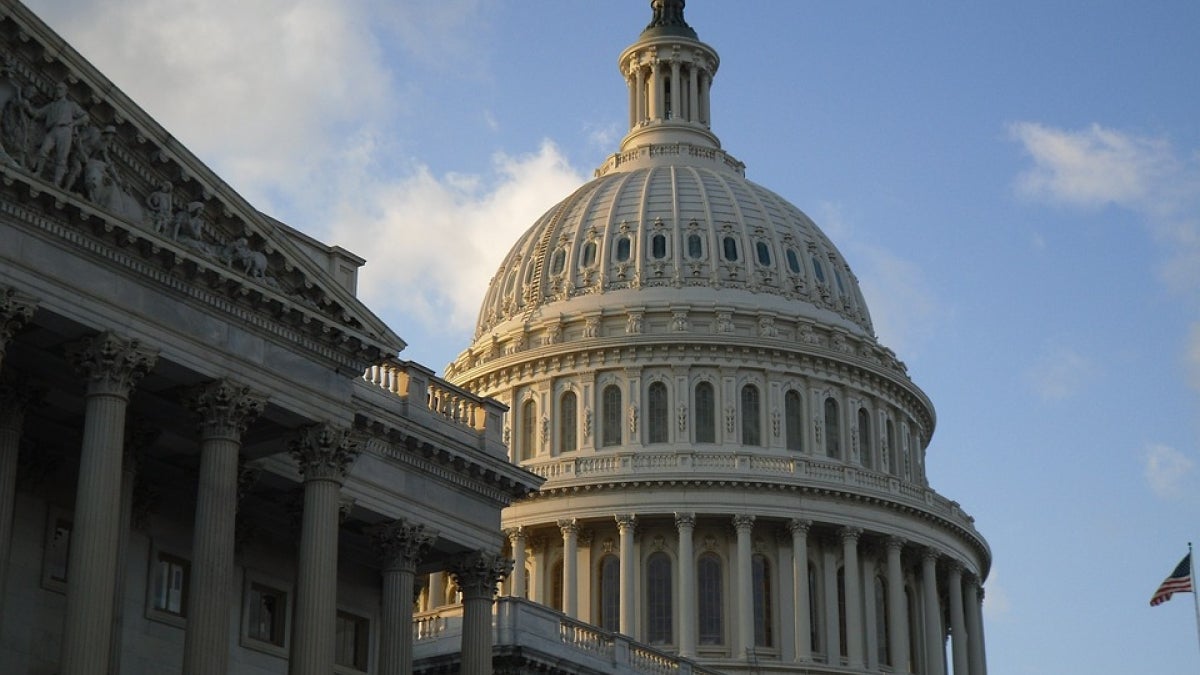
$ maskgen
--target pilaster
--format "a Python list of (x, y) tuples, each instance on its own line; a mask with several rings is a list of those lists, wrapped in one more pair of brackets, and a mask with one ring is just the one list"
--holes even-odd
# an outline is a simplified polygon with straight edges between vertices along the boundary
[(679, 586), (678, 601), (679, 633), (679, 655), (686, 658), (696, 657), (697, 645), (696, 594), (698, 590), (696, 585), (695, 574), (696, 566), (693, 537), (695, 524), (695, 513), (678, 513), (674, 514), (678, 537), (678, 547)]

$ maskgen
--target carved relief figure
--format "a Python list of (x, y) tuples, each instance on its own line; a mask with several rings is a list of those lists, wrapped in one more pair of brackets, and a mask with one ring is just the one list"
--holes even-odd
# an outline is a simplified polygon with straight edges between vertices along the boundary
[(225, 248), (224, 254), (227, 261), (233, 268), (253, 278), (264, 278), (267, 267), (267, 258), (265, 254), (249, 247), (246, 237), (240, 237), (231, 241)]
[(25, 112), (28, 105), (23, 98), (21, 86), (13, 75), (13, 65), (7, 58), (0, 68), (0, 162), (9, 166), (24, 166), (28, 140), (28, 119)]
[(142, 222), (144, 218), (142, 208), (128, 192), (109, 153), (116, 133), (115, 127), (109, 126), (101, 132), (99, 141), (84, 158), (84, 175), (85, 193), (90, 200), (103, 207), (134, 222)]
[(173, 222), (171, 235), (173, 239), (193, 249), (208, 252), (209, 248), (203, 241), (203, 220), (200, 215), (203, 209), (203, 202), (193, 201), (188, 204), (186, 210), (182, 210), (177, 213)]
[(149, 211), (150, 223), (158, 234), (167, 233), (171, 225), (172, 215), (174, 211), (173, 186), (169, 181), (163, 181), (159, 190), (152, 192), (147, 199), (147, 207)]
[(72, 144), (75, 127), (87, 121), (87, 114), (80, 106), (67, 97), (68, 88), (65, 82), (59, 82), (55, 88), (54, 99), (40, 108), (34, 109), (30, 107), (26, 109), (31, 117), (42, 122), (45, 133), (32, 171), (36, 175), (40, 175), (50, 154), (54, 152), (54, 171), (52, 182), (61, 187), (67, 171), (67, 160)]

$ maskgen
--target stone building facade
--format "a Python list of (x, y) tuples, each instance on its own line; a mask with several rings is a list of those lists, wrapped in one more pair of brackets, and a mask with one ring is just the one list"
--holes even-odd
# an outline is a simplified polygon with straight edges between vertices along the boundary
[(0, 595), (0, 672), (36, 675), (99, 673), (411, 673), (414, 579), (436, 571), (456, 580), (464, 595), (463, 673), (490, 673), (492, 595), (511, 564), (501, 554), (500, 508), (537, 488), (542, 479), (509, 463), (502, 433), (503, 406), (434, 377), (432, 370), (396, 358), (405, 343), (354, 296), (359, 257), (311, 238), (255, 210), (34, 15), (14, 0), (0, 1)]
[[(834, 244), (808, 216), (775, 193), (746, 179), (744, 165), (722, 148), (711, 123), (710, 92), (720, 58), (683, 19), (683, 0), (654, 0), (652, 22), (617, 61), (628, 88), (629, 133), (592, 180), (554, 206), (520, 237), (501, 264), (483, 300), (474, 341), (448, 369), (446, 378), (473, 393), (498, 399), (510, 408), (504, 425), (512, 461), (547, 479), (542, 489), (506, 508), (502, 519), (516, 567), (505, 592), (561, 611), (564, 645), (586, 623), (599, 641), (625, 636), (644, 646), (721, 672), (986, 674), (981, 602), (992, 555), (970, 516), (927, 484), (924, 458), (935, 426), (934, 407), (892, 351), (878, 342), (856, 276)], [(423, 606), (431, 618), (444, 597)]]

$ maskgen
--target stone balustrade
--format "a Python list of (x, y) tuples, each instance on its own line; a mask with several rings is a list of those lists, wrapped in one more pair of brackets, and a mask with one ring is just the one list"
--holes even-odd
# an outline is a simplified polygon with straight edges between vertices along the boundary
[(363, 375), (363, 380), (393, 394), (401, 400), (408, 415), (417, 417), (428, 416), (474, 432), (480, 437), (480, 449), (494, 455), (507, 457), (507, 450), (503, 440), (502, 417), (507, 407), (493, 399), (477, 396), (434, 375), (433, 371), (413, 362), (390, 359), (386, 362), (369, 367)]
[(608, 452), (576, 457), (556, 457), (523, 462), (522, 467), (548, 480), (544, 489), (596, 482), (599, 478), (626, 477), (632, 480), (685, 480), (710, 473), (719, 473), (726, 477), (731, 470), (748, 479), (761, 478), (775, 483), (829, 486), (904, 502), (916, 506), (974, 532), (974, 520), (962, 510), (958, 503), (947, 499), (926, 486), (903, 480), (893, 475), (842, 463), (804, 455), (783, 456), (727, 451), (704, 452), (682, 451), (642, 452)]
[[(493, 618), (494, 648), (526, 648), (531, 655), (541, 654), (566, 658), (575, 665), (617, 675), (717, 675), (718, 672), (635, 641), (624, 635), (599, 629), (584, 622), (576, 621), (557, 611), (521, 598), (503, 597), (496, 600)], [(459, 648), (462, 609), (460, 605), (451, 605), (415, 616), (414, 672), (421, 672), (421, 661), (456, 653)]]

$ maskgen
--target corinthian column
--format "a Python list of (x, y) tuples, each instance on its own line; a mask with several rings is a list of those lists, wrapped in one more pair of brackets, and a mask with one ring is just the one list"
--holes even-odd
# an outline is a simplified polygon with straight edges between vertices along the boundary
[(962, 565), (956, 561), (952, 561), (949, 566), (948, 578), (950, 611), (953, 669), (953, 673), (969, 673), (967, 641), (968, 637), (964, 613), (962, 581)]
[(192, 548), (193, 556), (190, 574), (189, 615), (184, 647), (183, 675), (198, 675), (227, 672), (229, 659), (230, 609), (229, 591), (234, 575), (235, 526), (238, 496), (239, 458), (242, 434), (265, 407), (266, 399), (248, 388), (227, 380), (220, 380), (203, 385), (190, 392), (184, 403), (200, 417), (200, 462)]
[(413, 603), (415, 574), (417, 565), (436, 539), (436, 533), (422, 525), (399, 519), (376, 527), (371, 532), (372, 543), (382, 562), (383, 591), (379, 657), (379, 675), (406, 675), (412, 672), (413, 648)]
[(490, 675), (492, 671), (492, 651), (491, 608), (497, 585), (512, 570), (513, 561), (497, 554), (477, 551), (458, 559), (449, 569), (463, 597), (463, 630), (461, 654), (461, 675)]
[(840, 531), (843, 547), (843, 555), (846, 610), (846, 638), (849, 668), (860, 669), (864, 666), (863, 624), (861, 576), (859, 571), (858, 550), (858, 542), (862, 532), (862, 528), (846, 527)]
[(928, 675), (944, 675), (944, 655), (941, 616), (937, 590), (936, 566), (939, 555), (934, 549), (926, 549), (922, 559), (922, 581), (924, 604), (925, 626), (924, 625), (926, 658), (925, 671)]
[(291, 452), (304, 479), (304, 500), (298, 569), (297, 592), (292, 645), (289, 662), (291, 675), (328, 675), (334, 669), (337, 589), (339, 502), (340, 489), (358, 452), (347, 430), (319, 424), (304, 428), (292, 444)]
[(755, 517), (751, 515), (737, 515), (732, 518), (737, 538), (736, 548), (738, 605), (738, 647), (734, 657), (746, 657), (749, 650), (755, 648), (753, 601), (751, 534)]
[(579, 529), (575, 519), (560, 519), (557, 523), (562, 533), (563, 541), (562, 603), (563, 613), (572, 618), (577, 618), (578, 584), (578, 546), (577, 541)]
[(153, 366), (157, 359), (157, 352), (143, 348), (137, 341), (106, 333), (70, 346), (67, 355), (87, 381), (84, 424), (69, 562), (67, 603), (62, 650), (61, 671), (63, 675), (82, 675), (108, 665), (109, 659), (119, 535), (121, 484), (125, 419), (130, 394), (135, 385)]
[(680, 644), (679, 655), (686, 658), (696, 657), (696, 630), (697, 626), (696, 611), (696, 595), (695, 566), (693, 539), (695, 517), (694, 513), (675, 513), (675, 522), (678, 532), (679, 579), (678, 608)]
[(968, 649), (970, 666), (970, 675), (986, 675), (985, 640), (984, 642), (982, 609), (983, 591), (979, 586), (979, 577), (970, 577), (967, 581), (965, 600), (966, 608), (967, 629), (969, 641)]
[(811, 613), (810, 604), (812, 600), (809, 595), (808, 554), (807, 536), (812, 524), (812, 520), (800, 519), (792, 519), (788, 525), (792, 538), (793, 561), (792, 572), (796, 597), (795, 608), (795, 658), (797, 663), (809, 662), (812, 658), (811, 631)]
[(886, 542), (888, 591), (887, 606), (887, 621), (892, 670), (896, 673), (908, 673), (910, 661), (909, 654), (909, 630), (903, 581), (903, 573), (901, 561), (901, 555), (905, 540), (898, 537), (889, 537)]
[(620, 540), (620, 613), (619, 629), (621, 633), (632, 637), (635, 623), (634, 600), (634, 534), (636, 523), (636, 517), (631, 514), (622, 514), (615, 517), (618, 525)]
[(523, 527), (516, 527), (505, 530), (505, 534), (509, 538), (514, 559), (514, 566), (509, 583), (509, 595), (515, 597), (526, 598), (526, 539)]
[(24, 327), (31, 319), (36, 309), (36, 301), (7, 287), (0, 287), (0, 365), (2, 365), (8, 344), (14, 334)]

